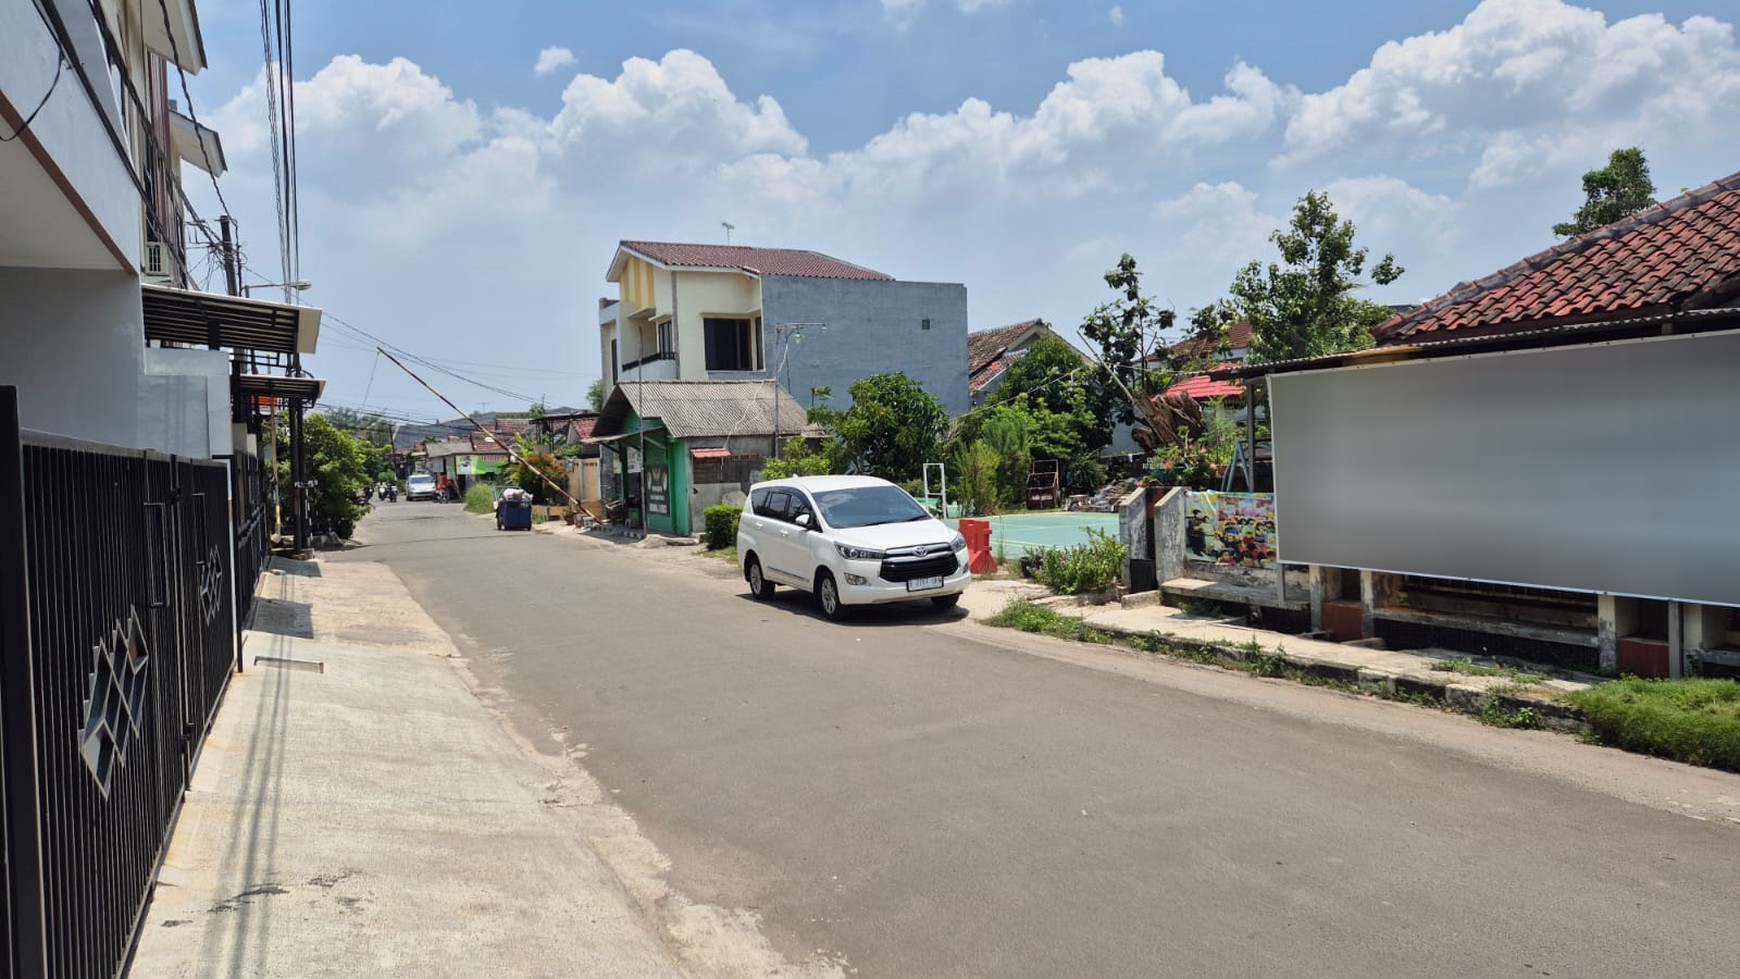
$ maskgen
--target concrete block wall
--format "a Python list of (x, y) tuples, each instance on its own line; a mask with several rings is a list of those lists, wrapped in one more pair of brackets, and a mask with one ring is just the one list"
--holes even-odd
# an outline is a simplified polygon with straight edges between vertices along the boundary
[(779, 369), (782, 353), (776, 341), (777, 323), (825, 323), (827, 329), (806, 329), (801, 339), (784, 345), (785, 366), (778, 378), (801, 403), (809, 406), (813, 387), (831, 387), (833, 408), (850, 407), (849, 387), (854, 381), (879, 373), (901, 371), (935, 396), (952, 416), (968, 409), (966, 356), (967, 294), (963, 284), (768, 276), (762, 279), (762, 291), (766, 376)]

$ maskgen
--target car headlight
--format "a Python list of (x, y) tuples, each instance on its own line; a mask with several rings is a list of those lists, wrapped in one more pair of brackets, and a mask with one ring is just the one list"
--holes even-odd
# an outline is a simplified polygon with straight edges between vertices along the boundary
[(844, 558), (852, 560), (881, 560), (886, 556), (884, 551), (857, 547), (844, 544), (836, 544), (836, 548), (839, 554)]
[(967, 543), (963, 535), (956, 533), (952, 540), (952, 549), (958, 551), (967, 548)]

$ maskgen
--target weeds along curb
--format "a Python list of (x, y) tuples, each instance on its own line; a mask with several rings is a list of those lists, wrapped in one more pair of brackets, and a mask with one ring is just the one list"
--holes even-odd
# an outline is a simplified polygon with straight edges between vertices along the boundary
[(1081, 617), (1062, 615), (1041, 606), (1030, 606), (1037, 614), (1022, 619), (1024, 611), (1014, 606), (984, 621), (989, 625), (1126, 649), (1271, 678), (1462, 713), (1491, 726), (1529, 729), (1544, 728), (1588, 737), (1592, 730), (1581, 709), (1574, 705), (1513, 690), (1497, 691), (1451, 681), (1461, 675), (1448, 672), (1443, 682), (1319, 659), (1279, 649), (1270, 651), (1254, 641), (1239, 645), (1089, 622)]

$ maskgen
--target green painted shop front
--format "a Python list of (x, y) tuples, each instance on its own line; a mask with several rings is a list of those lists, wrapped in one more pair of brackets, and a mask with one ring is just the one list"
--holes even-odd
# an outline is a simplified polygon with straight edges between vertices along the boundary
[[(644, 487), (642, 494), (642, 527), (654, 532), (683, 536), (692, 534), (689, 499), (692, 476), (688, 453), (682, 440), (673, 438), (658, 418), (643, 419), (631, 410), (624, 424), (625, 431), (631, 433), (617, 442), (627, 450), (617, 453), (623, 464), (623, 486)], [(630, 468), (630, 453), (639, 454), (644, 443), (644, 484)]]

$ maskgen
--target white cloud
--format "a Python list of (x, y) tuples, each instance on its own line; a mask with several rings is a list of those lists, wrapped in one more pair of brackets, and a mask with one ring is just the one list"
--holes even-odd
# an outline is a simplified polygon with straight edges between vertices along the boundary
[(564, 90), (561, 109), (549, 124), (550, 133), (561, 146), (610, 152), (615, 166), (623, 165), (622, 153), (627, 151), (663, 172), (674, 169), (703, 168), (722, 158), (733, 159), (756, 153), (803, 154), (808, 142), (790, 126), (778, 102), (765, 94), (751, 103), (736, 98), (709, 59), (681, 48), (670, 52), (657, 62), (642, 58), (629, 58), (614, 81), (581, 73)]
[(565, 47), (554, 46), (543, 49), (540, 53), (534, 67), (534, 73), (541, 76), (554, 73), (564, 68), (574, 66), (577, 62), (576, 57), (572, 51)]
[[(1576, 177), (1618, 146), (1642, 142), (1666, 194), (1735, 169), (1736, 136), (1714, 107), (1740, 105), (1733, 29), (1707, 19), (1606, 21), (1557, 0), (1489, 0), (1455, 28), (1386, 45), (1340, 83), (1308, 95), (1275, 83), (1257, 64), (1233, 64), (1217, 86), (1186, 90), (1155, 50), (1075, 62), (1037, 102), (999, 104), (969, 96), (948, 112), (915, 112), (833, 152), (817, 152), (772, 95), (735, 90), (709, 59), (688, 49), (626, 61), (613, 73), (576, 73), (553, 104), (480, 110), (487, 91), (457, 91), (414, 62), (340, 56), (298, 85), (305, 276), (320, 283), (320, 302), (364, 326), (418, 323), (417, 332), (387, 335), (430, 357), (543, 365), (595, 375), (598, 355), (590, 321), (611, 249), (619, 237), (720, 241), (719, 220), (735, 222), (740, 243), (816, 248), (905, 278), (966, 282), (975, 328), (1042, 315), (1066, 328), (1109, 295), (1100, 276), (1125, 251), (1139, 259), (1149, 293), (1183, 312), (1220, 296), (1240, 265), (1275, 255), (1268, 239), (1306, 189), (1324, 189), (1375, 255), (1393, 251), (1409, 275), (1374, 300), (1422, 299), (1553, 243), (1548, 230), (1581, 200)], [(271, 266), (272, 199), (263, 85), (258, 79), (206, 120), (222, 132), (232, 168), (224, 183), (258, 267)], [(502, 324), (503, 295), (512, 296), (512, 329), (490, 334), (493, 357), (479, 358), (477, 327)], [(345, 354), (323, 351), (319, 368), (344, 391)], [(352, 378), (359, 392), (370, 365), (361, 353)]]
[(817, 196), (844, 195), (868, 202), (888, 198), (933, 200), (966, 190), (976, 196), (992, 192), (1023, 197), (1068, 198), (1121, 184), (1162, 161), (1185, 159), (1193, 152), (1257, 136), (1267, 130), (1294, 95), (1274, 85), (1259, 70), (1240, 64), (1226, 74), (1226, 92), (1199, 102), (1165, 72), (1162, 54), (1143, 50), (1123, 57), (1077, 61), (1030, 116), (1000, 111), (981, 99), (969, 98), (950, 114), (912, 113), (856, 150), (833, 154), (809, 167), (749, 159), (724, 166), (722, 173), (752, 193), (779, 196), (793, 193), (788, 180), (800, 169), (809, 192)]
[(1287, 162), (1327, 159), (1351, 151), (1404, 159), (1473, 155), (1481, 160), (1469, 177), (1474, 187), (1498, 187), (1561, 171), (1573, 158), (1591, 163), (1590, 149), (1641, 142), (1660, 147), (1681, 144), (1710, 127), (1721, 126), (1740, 100), (1740, 56), (1731, 25), (1695, 16), (1676, 27), (1654, 13), (1608, 23), (1603, 14), (1558, 0), (1486, 0), (1455, 27), (1386, 44), (1341, 86), (1303, 97), (1286, 130)]
[(1112, 25), (1116, 27), (1121, 27), (1125, 22), (1125, 12), (1121, 6), (1113, 6), (1108, 13), (1108, 18)]
[(1262, 212), (1257, 194), (1234, 180), (1213, 184), (1199, 182), (1184, 194), (1159, 202), (1152, 212), (1167, 267), (1177, 269), (1187, 266), (1214, 274), (1219, 271), (1217, 278), (1230, 281), (1234, 270), (1263, 253), (1270, 234), (1284, 223), (1283, 218)]

